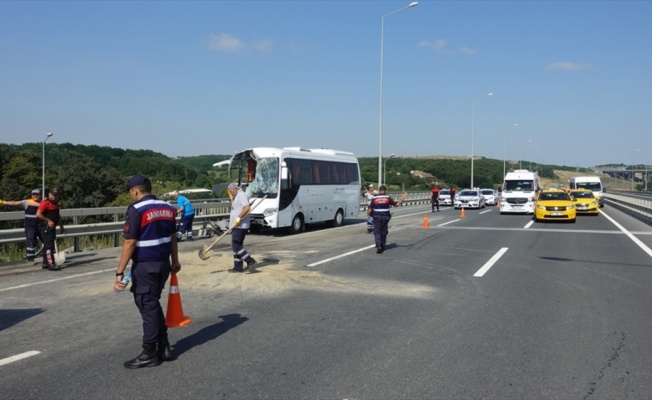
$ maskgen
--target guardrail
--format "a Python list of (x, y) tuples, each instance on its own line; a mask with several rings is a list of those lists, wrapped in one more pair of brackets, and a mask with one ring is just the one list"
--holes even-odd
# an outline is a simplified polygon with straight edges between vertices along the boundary
[(613, 192), (607, 192), (603, 194), (603, 196), (606, 202), (610, 205), (626, 213), (627, 214), (636, 218), (647, 224), (652, 225), (652, 200), (647, 196), (642, 197), (633, 195), (626, 195)]
[[(61, 216), (68, 221), (72, 218), (72, 223), (64, 222), (65, 234), (57, 235), (57, 239), (73, 238), (73, 251), (80, 251), (79, 238), (84, 236), (103, 235), (113, 235), (115, 248), (119, 246), (127, 207), (105, 207), (103, 208), (68, 209), (61, 209)], [(208, 202), (192, 201), (196, 212), (195, 222), (202, 227), (198, 229), (197, 236), (205, 236), (209, 222), (228, 218), (230, 213), (230, 203), (228, 199), (221, 200)], [(0, 230), (0, 244), (24, 242), (25, 238), (24, 229), (16, 229)], [(430, 203), (430, 192), (424, 192), (407, 194), (408, 198), (404, 201), (403, 205), (408, 206)], [(0, 221), (24, 220), (24, 211), (0, 212)], [(109, 222), (85, 224), (79, 224), (85, 217), (104, 215), (112, 216), (113, 222)], [(367, 204), (366, 199), (360, 202), (360, 211), (366, 210)], [(392, 194), (396, 198), (401, 194)]]

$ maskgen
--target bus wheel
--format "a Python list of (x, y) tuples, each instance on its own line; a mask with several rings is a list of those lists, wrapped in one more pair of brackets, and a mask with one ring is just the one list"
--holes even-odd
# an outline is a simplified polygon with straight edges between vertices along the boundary
[(344, 218), (343, 211), (340, 209), (339, 208), (333, 220), (330, 221), (330, 226), (335, 227), (339, 227), (343, 225)]
[(293, 218), (291, 226), (289, 228), (290, 233), (295, 234), (299, 233), (303, 231), (304, 231), (304, 222), (302, 214), (298, 214)]

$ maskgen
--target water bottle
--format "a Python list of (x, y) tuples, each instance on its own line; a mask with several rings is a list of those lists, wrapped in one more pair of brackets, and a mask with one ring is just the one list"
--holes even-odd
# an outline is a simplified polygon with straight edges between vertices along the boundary
[[(124, 283), (128, 285), (131, 280), (132, 276), (132, 275), (131, 271), (125, 271), (125, 273), (122, 279), (120, 280)], [(121, 293), (125, 290), (120, 290), (116, 293)]]

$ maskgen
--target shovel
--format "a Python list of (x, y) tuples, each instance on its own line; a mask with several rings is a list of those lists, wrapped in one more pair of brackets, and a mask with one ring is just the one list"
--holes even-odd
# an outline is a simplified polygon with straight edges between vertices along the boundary
[[(218, 244), (221, 240), (235, 228), (235, 226), (230, 228), (217, 238), (214, 242), (209, 245), (203, 245), (198, 254), (199, 258), (203, 260), (206, 260), (211, 257), (213, 253), (212, 248)], [(256, 200), (250, 208), (249, 212), (245, 216), (250, 214), (267, 196), (267, 195), (261, 198)]]
[(55, 263), (58, 267), (59, 266), (65, 263), (66, 259), (66, 257), (65, 252), (59, 252), (58, 249), (57, 242), (56, 240), (54, 241), (55, 251), (54, 257)]

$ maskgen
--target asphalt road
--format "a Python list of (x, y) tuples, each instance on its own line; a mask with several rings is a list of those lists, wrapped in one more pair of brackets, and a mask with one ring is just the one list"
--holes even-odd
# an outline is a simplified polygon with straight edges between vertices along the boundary
[[(255, 274), (226, 274), (232, 260), (227, 243), (221, 243), (209, 261), (201, 261), (196, 254), (207, 239), (181, 244), (183, 269), (178, 276), (184, 312), (193, 318), (191, 326), (169, 330), (177, 360), (154, 368), (127, 370), (121, 364), (140, 352), (141, 323), (131, 295), (111, 292), (118, 249), (69, 255), (63, 272), (49, 272), (36, 266), (0, 267), (0, 398), (5, 399), (566, 399), (648, 399), (652, 397), (652, 290), (652, 233), (649, 227), (607, 206), (599, 217), (579, 216), (577, 223), (532, 223), (531, 216), (499, 215), (498, 209), (466, 210), (462, 220), (459, 211), (447, 207), (437, 214), (422, 206), (394, 210), (387, 250), (378, 256), (362, 218), (339, 228), (310, 227), (307, 233), (289, 236), (279, 232), (248, 236), (245, 245), (261, 265)], [(422, 228), (426, 214), (430, 227)]]

